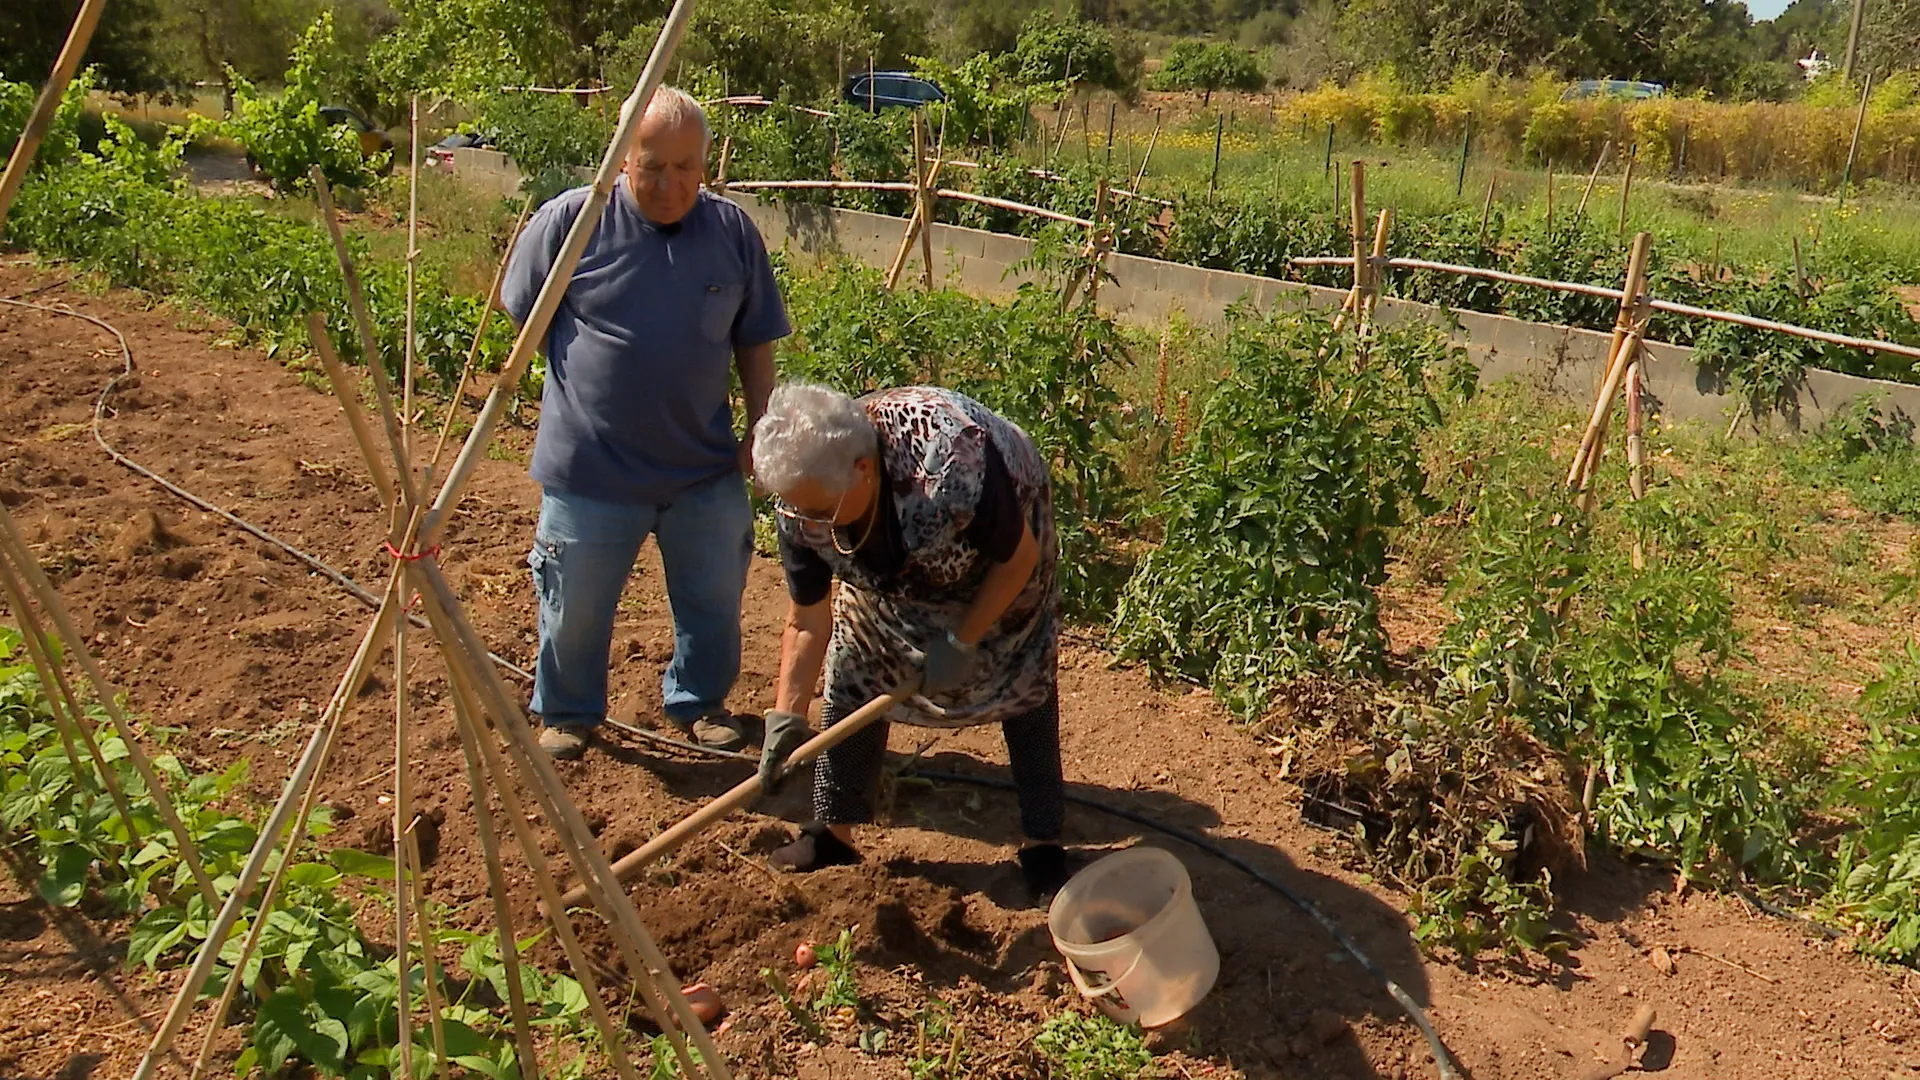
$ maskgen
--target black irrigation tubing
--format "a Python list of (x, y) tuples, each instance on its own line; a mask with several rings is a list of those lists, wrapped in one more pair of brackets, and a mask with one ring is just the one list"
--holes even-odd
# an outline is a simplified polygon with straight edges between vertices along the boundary
[[(110, 397), (121, 381), (135, 372), (130, 345), (119, 329), (103, 319), (65, 307), (34, 303), (0, 296), (0, 304), (83, 320), (108, 332), (116, 339), (123, 357), (123, 368), (107, 382), (96, 399), (91, 422), (91, 433), (101, 449), (120, 465), (155, 483), (170, 493), (293, 557), (314, 572), (338, 585), (372, 610), (380, 606), (380, 598), (331, 565), (277, 537), (256, 525), (171, 482), (124, 454), (105, 439), (102, 427)], [(527, 682), (533, 681), (530, 673), (496, 654), (490, 652), (487, 657), (502, 669)], [(416, 627), (428, 630), (429, 624), (422, 616), (409, 614), (406, 618)]]
[[(1066, 802), (1116, 817), (1179, 840), (1221, 860), (1278, 893), (1321, 926), (1364, 969), (1380, 982), (1426, 1039), (1442, 1080), (1462, 1080), (1451, 1054), (1419, 1004), (1354, 943), (1334, 919), (1311, 901), (1274, 877), (1200, 833), (1161, 822), (1151, 816), (1068, 791), (1064, 795)], [(615, 722), (617, 729), (659, 746), (716, 757), (755, 762), (759, 758), (755, 755), (707, 747)], [(1016, 783), (1004, 778), (915, 769), (906, 775), (930, 781), (962, 784), (1004, 791), (1018, 791)]]

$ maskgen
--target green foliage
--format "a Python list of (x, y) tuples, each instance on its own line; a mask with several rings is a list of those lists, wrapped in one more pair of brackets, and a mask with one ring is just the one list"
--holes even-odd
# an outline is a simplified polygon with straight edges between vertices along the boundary
[(1454, 356), (1443, 338), (1426, 331), (1388, 331), (1373, 344), (1371, 366), (1361, 368), (1352, 334), (1330, 334), (1322, 317), (1305, 315), (1256, 316), (1238, 309), (1230, 314), (1220, 384), (1203, 405), (1190, 442), (1174, 458), (1161, 498), (1145, 515), (1164, 532), (1123, 591), (1114, 640), (1122, 656), (1210, 683), (1218, 697), (1239, 716), (1260, 716), (1280, 682), (1312, 667), (1371, 667), (1385, 650), (1375, 590), (1386, 578), (1386, 530), (1404, 524), (1426, 508), (1418, 438), (1441, 418), (1438, 382)]
[(856, 955), (855, 940), (856, 926), (842, 929), (834, 943), (817, 947), (817, 961), (821, 983), (814, 994), (813, 1003), (816, 1013), (823, 1014), (843, 1009), (859, 1008), (859, 989), (855, 964)]
[(1165, 90), (1204, 90), (1203, 104), (1210, 103), (1211, 93), (1217, 90), (1257, 91), (1265, 87), (1266, 79), (1256, 55), (1227, 42), (1208, 42), (1192, 39), (1184, 39), (1174, 43), (1164, 60), (1163, 66), (1152, 81), (1153, 88)]
[(303, 35), (285, 75), (285, 89), (277, 96), (264, 94), (235, 70), (227, 70), (235, 101), (235, 114), (225, 121), (196, 116), (190, 132), (195, 136), (214, 133), (242, 142), (255, 166), (281, 191), (302, 191), (310, 187), (309, 169), (319, 164), (330, 186), (341, 188), (361, 188), (372, 184), (391, 163), (390, 151), (369, 157), (360, 145), (358, 134), (345, 125), (329, 125), (322, 119), (317, 57), (333, 40), (333, 18), (330, 10), (322, 14)]
[(595, 106), (583, 106), (575, 96), (493, 91), (480, 96), (474, 103), (475, 127), (492, 135), (499, 150), (511, 156), (523, 176), (523, 186), (543, 199), (583, 183), (574, 170), (579, 167), (597, 165), (612, 136), (614, 119)]
[(1415, 891), (1409, 908), (1415, 920), (1414, 941), (1428, 955), (1443, 946), (1464, 958), (1474, 958), (1486, 947), (1497, 945), (1511, 953), (1523, 950), (1543, 951), (1562, 944), (1554, 939), (1547, 920), (1553, 907), (1550, 874), (1534, 880), (1517, 880), (1513, 873), (1514, 855), (1519, 845), (1500, 820), (1480, 821), (1478, 843), (1443, 874), (1424, 880)]
[(1004, 147), (1027, 132), (1034, 105), (1056, 101), (1066, 91), (1066, 83), (1027, 83), (1017, 80), (1013, 57), (1005, 54), (978, 53), (956, 66), (931, 57), (914, 57), (914, 71), (941, 87), (947, 99), (935, 127), (944, 125), (949, 146), (981, 144)]
[(1846, 488), (1857, 505), (1870, 512), (1897, 515), (1920, 522), (1920, 449), (1914, 446), (1914, 420), (1901, 411), (1886, 409), (1882, 394), (1867, 394), (1853, 399), (1826, 420), (1809, 449), (1796, 460), (1800, 478), (1815, 483), (1832, 484)]
[[(67, 87), (52, 123), (44, 136), (34, 161), (34, 170), (42, 172), (70, 161), (80, 148), (80, 132), (89, 96), (96, 87), (95, 72), (90, 68), (80, 71)], [(18, 142), (38, 96), (34, 87), (26, 82), (14, 82), (4, 79), (5, 69), (0, 67), (0, 145), (12, 149)]]
[[(21, 643), (18, 632), (0, 626), (0, 822), (43, 867), (38, 887), (50, 904), (72, 907), (91, 891), (136, 920), (127, 940), (127, 966), (170, 971), (206, 945), (215, 912), (198, 888), (122, 743), (97, 709), (84, 720), (134, 809), (132, 823), (122, 818), (96, 765), (76, 769), (54, 724), (36, 674), (16, 659)], [(235, 1076), (244, 1077), (257, 1066), (273, 1076), (300, 1060), (320, 1075), (361, 1080), (393, 1075), (401, 978), (395, 957), (363, 936), (351, 894), (393, 880), (392, 861), (338, 847), (324, 854), (282, 850), (268, 868), (292, 858), (273, 908), (263, 912), (251, 897), (202, 994), (218, 997), (232, 978), (240, 982), (240, 1002), (253, 1013)], [(507, 989), (497, 936), (442, 929), (440, 942), (463, 950), (459, 966), (471, 977), (459, 988), (443, 984), (443, 1024), (452, 1063), (473, 1074), (503, 1080), (520, 1075), (503, 1008)], [(226, 809), (246, 782), (246, 761), (218, 774), (192, 775), (171, 755), (153, 761), (223, 903), (259, 836), (253, 822)], [(523, 960), (521, 974), (533, 1021), (572, 1041), (589, 1040), (584, 990), (570, 977), (545, 975)], [(426, 1015), (425, 969), (415, 966), (404, 981), (417, 1018)], [(426, 1022), (414, 1028), (416, 1064), (431, 1068), (434, 1053)], [(237, 967), (241, 943), (260, 919), (258, 945), (243, 967)], [(325, 813), (318, 813), (297, 848), (330, 832)], [(430, 908), (428, 917), (444, 923), (445, 912)]]
[(1863, 690), (1861, 701), (1870, 725), (1864, 757), (1843, 772), (1834, 787), (1833, 799), (1857, 828), (1842, 840), (1834, 870), (1832, 889), (1819, 905), (1826, 915), (1854, 933), (1862, 952), (1907, 964), (1920, 963), (1920, 645), (1912, 643)]
[(1031, 85), (1060, 83), (1099, 87), (1130, 95), (1138, 85), (1140, 68), (1123, 45), (1117, 44), (1113, 32), (1102, 26), (1044, 8), (1033, 14), (1023, 28), (1013, 54), (1017, 78)]
[(1050, 1065), (1050, 1075), (1065, 1080), (1133, 1080), (1153, 1065), (1153, 1055), (1146, 1047), (1139, 1029), (1124, 1027), (1103, 1016), (1066, 1013), (1047, 1021), (1033, 1039), (1033, 1046)]

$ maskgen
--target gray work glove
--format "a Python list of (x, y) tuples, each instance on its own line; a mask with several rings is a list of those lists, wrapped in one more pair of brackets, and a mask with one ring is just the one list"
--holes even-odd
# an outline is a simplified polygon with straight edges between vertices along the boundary
[(978, 647), (960, 642), (951, 633), (931, 643), (925, 654), (924, 671), (920, 692), (925, 695), (940, 695), (957, 688), (968, 680), (972, 673), (977, 659)]
[(759, 768), (759, 780), (763, 795), (772, 795), (778, 791), (784, 780), (784, 767), (788, 756), (814, 734), (803, 714), (778, 710), (769, 710), (765, 715), (765, 728), (762, 742), (763, 748)]

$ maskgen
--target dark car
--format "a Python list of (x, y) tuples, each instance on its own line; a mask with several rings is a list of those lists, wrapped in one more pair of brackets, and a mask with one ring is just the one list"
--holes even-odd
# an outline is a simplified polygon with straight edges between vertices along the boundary
[(1566, 88), (1561, 95), (1561, 101), (1602, 98), (1629, 100), (1642, 100), (1667, 96), (1667, 88), (1662, 84), (1638, 81), (1605, 79), (1601, 80), (1582, 80)]
[(436, 167), (451, 171), (454, 166), (453, 151), (460, 148), (492, 149), (496, 141), (491, 133), (472, 131), (450, 133), (427, 150), (425, 165), (430, 168)]
[(933, 102), (945, 102), (945, 96), (937, 84), (906, 71), (860, 72), (850, 77), (843, 88), (843, 97), (849, 103), (872, 112), (891, 107), (919, 108)]

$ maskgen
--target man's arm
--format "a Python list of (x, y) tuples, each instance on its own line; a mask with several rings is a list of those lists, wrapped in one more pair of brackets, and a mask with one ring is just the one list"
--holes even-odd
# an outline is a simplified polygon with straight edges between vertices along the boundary
[(773, 343), (769, 342), (735, 348), (735, 362), (743, 392), (746, 426), (746, 434), (740, 444), (740, 466), (743, 474), (752, 477), (752, 451), (754, 427), (765, 412), (768, 400), (776, 378)]

